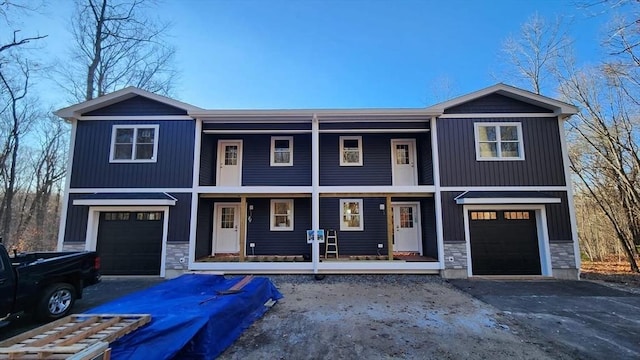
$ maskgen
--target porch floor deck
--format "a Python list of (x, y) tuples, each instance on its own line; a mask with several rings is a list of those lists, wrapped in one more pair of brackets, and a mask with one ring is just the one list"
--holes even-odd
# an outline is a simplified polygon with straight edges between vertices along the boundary
[[(244, 262), (311, 262), (310, 258), (305, 260), (305, 256), (301, 255), (246, 255)], [(320, 261), (389, 261), (388, 255), (348, 255), (337, 258), (333, 257), (326, 258), (322, 255)], [(434, 258), (411, 253), (400, 253), (394, 255), (393, 261), (416, 262), (437, 262), (438, 260)], [(195, 262), (240, 262), (240, 256), (237, 254), (218, 254), (218, 255), (199, 258)]]

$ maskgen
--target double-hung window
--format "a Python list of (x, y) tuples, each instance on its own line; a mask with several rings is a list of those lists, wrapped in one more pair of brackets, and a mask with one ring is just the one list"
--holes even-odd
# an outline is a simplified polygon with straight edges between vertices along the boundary
[(341, 220), (340, 225), (340, 231), (361, 231), (364, 229), (362, 211), (363, 199), (340, 199), (340, 216)]
[(293, 166), (293, 137), (288, 137), (272, 136), (271, 139), (271, 155), (270, 166)]
[(275, 199), (271, 200), (270, 221), (270, 231), (294, 231), (294, 203), (293, 199)]
[(524, 150), (522, 136), (522, 129), (520, 123), (475, 123), (475, 130), (476, 160), (524, 160)]
[(339, 140), (340, 146), (340, 166), (363, 166), (362, 151), (362, 136), (340, 136)]
[(158, 125), (113, 125), (110, 158), (110, 162), (156, 162), (157, 158), (158, 136)]

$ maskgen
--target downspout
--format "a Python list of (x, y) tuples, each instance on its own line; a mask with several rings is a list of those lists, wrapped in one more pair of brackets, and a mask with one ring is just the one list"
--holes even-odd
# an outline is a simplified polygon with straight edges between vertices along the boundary
[(319, 206), (319, 129), (319, 125), (317, 115), (314, 113), (312, 120), (312, 229), (314, 234), (312, 244), (312, 256), (313, 270), (314, 274), (318, 274), (318, 266), (320, 255), (319, 256), (318, 230), (320, 229), (319, 218), (320, 207)]

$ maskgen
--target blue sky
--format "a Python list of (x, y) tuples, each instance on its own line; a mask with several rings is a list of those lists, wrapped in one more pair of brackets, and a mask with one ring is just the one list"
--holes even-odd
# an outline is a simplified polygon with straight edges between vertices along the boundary
[[(520, 27), (535, 11), (549, 20), (558, 15), (571, 24), (570, 35), (574, 38), (579, 62), (596, 62), (607, 15), (593, 16), (578, 8), (573, 0), (494, 0), (480, 1), (390, 0), (296, 1), (292, 0), (246, 1), (167, 0), (160, 4), (157, 16), (174, 22), (169, 39), (178, 47), (177, 68), (182, 75), (174, 96), (183, 101), (205, 108), (352, 108), (423, 107), (445, 99), (435, 91), (444, 82), (452, 84), (446, 95), (462, 95), (508, 79), (501, 77), (499, 53), (504, 40), (508, 35), (518, 33)], [(42, 57), (64, 54), (71, 41), (67, 28), (72, 7), (69, 0), (49, 8), (46, 16), (33, 18), (28, 27), (48, 35)], [(45, 97), (56, 106), (66, 106), (54, 90)]]

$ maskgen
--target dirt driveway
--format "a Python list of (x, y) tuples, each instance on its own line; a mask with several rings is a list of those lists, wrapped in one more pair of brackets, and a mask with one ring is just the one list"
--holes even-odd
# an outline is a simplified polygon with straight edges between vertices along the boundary
[(508, 317), (501, 314), (498, 310), (475, 299), (435, 276), (413, 276), (368, 275), (364, 276), (328, 276), (319, 282), (308, 276), (274, 276), (270, 277), (285, 297), (241, 336), (220, 358), (225, 359), (482, 359), (574, 359), (571, 352), (561, 347), (551, 346), (526, 334)]

